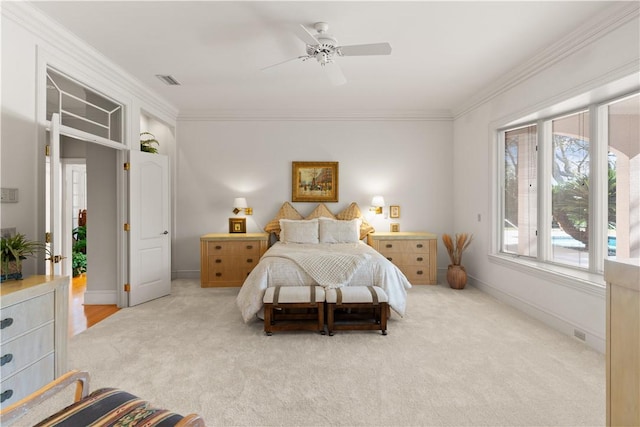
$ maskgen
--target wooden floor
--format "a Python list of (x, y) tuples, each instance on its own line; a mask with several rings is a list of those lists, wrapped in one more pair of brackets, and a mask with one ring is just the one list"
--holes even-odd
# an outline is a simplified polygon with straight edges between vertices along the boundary
[(84, 294), (86, 290), (86, 274), (72, 279), (72, 283), (70, 295), (69, 308), (69, 337), (73, 336), (85, 330), (118, 311), (120, 309), (115, 305), (84, 305)]

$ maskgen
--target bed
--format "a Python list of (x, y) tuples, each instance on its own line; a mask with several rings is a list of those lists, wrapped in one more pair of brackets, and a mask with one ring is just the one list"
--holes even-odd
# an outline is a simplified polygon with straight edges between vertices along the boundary
[[(362, 220), (359, 209), (354, 209), (351, 204), (352, 218), (343, 219), (328, 212), (325, 207), (316, 210), (306, 218), (277, 218), (279, 240), (270, 247), (243, 283), (236, 300), (244, 321), (248, 322), (260, 315), (262, 310), (264, 292), (268, 287), (279, 286), (301, 286), (320, 285), (326, 288), (333, 288), (345, 286), (379, 286), (388, 294), (390, 308), (401, 316), (405, 316), (407, 291), (412, 286), (402, 272), (386, 258), (362, 241), (363, 237), (374, 229)], [(273, 232), (268, 226), (265, 230)]]

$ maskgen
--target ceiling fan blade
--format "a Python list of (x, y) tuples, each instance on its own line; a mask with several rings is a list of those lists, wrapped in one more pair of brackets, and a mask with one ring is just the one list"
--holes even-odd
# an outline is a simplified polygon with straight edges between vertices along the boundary
[(306, 55), (301, 55), (303, 56), (300, 56), (288, 59), (284, 61), (264, 67), (260, 69), (261, 71), (274, 67), (278, 66), (291, 61), (299, 59), (307, 58), (310, 56)]
[(346, 83), (346, 79), (341, 69), (337, 63), (333, 62), (329, 62), (322, 67), (324, 69), (325, 73), (333, 85), (338, 86), (342, 85)]
[(298, 37), (299, 38), (307, 45), (315, 46), (316, 45), (320, 44), (313, 34), (307, 30), (307, 29), (304, 25), (300, 24), (299, 26), (295, 27), (296, 31), (295, 32)]
[(342, 56), (353, 56), (376, 55), (387, 55), (391, 54), (392, 49), (390, 43), (377, 43), (375, 44), (368, 44), (356, 45), (342, 46), (338, 48), (339, 51)]

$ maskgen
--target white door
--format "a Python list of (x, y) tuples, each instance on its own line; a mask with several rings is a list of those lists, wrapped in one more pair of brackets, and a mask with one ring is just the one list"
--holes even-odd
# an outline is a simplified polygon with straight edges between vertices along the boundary
[(62, 255), (62, 244), (63, 240), (62, 229), (62, 197), (60, 153), (60, 119), (59, 114), (53, 114), (51, 118), (47, 154), (45, 157), (46, 166), (46, 218), (47, 240), (48, 259), (46, 263), (46, 273), (56, 275), (70, 275), (70, 271), (65, 271), (64, 264), (60, 262), (64, 258)]
[(170, 294), (171, 285), (170, 264), (170, 237), (169, 233), (170, 213), (169, 165), (168, 156), (137, 151), (130, 151), (129, 189), (130, 201), (129, 261), (130, 275), (129, 307)]

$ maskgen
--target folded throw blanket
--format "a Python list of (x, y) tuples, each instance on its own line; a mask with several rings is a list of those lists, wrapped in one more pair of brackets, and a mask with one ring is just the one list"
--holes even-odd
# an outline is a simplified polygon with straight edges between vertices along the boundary
[(341, 287), (350, 281), (355, 272), (366, 262), (372, 257), (368, 254), (364, 253), (356, 254), (348, 254), (323, 250), (305, 249), (299, 250), (278, 250), (265, 254), (265, 257), (277, 257), (286, 258), (294, 262), (298, 265), (312, 278), (321, 286), (328, 288), (336, 288)]

